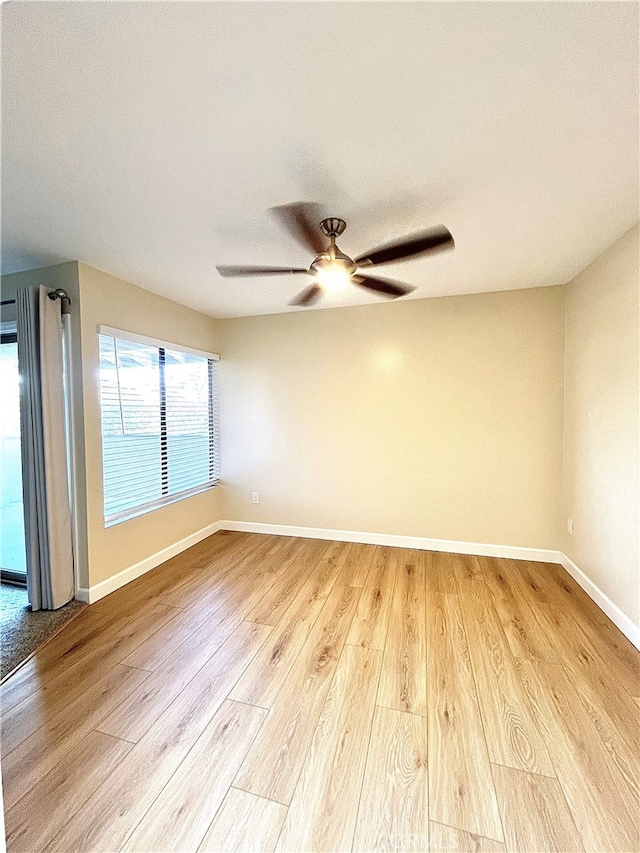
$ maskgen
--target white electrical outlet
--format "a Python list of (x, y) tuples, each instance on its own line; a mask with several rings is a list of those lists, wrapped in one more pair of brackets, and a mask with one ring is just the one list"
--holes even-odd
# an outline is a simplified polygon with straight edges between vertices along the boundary
[(255, 504), (259, 504), (259, 492), (257, 491), (253, 491), (252, 494), (252, 503)]
[(570, 535), (573, 535), (573, 523), (572, 519), (567, 519), (567, 530)]

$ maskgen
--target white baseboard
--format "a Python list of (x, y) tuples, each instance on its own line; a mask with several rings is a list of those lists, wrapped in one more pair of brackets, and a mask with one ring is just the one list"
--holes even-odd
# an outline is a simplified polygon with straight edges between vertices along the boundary
[(635, 647), (640, 649), (640, 628), (615, 605), (598, 586), (593, 583), (562, 551), (459, 541), (376, 533), (292, 526), (253, 522), (221, 520), (219, 529), (341, 541), (453, 553), (527, 560), (538, 562), (560, 563)]
[(586, 574), (561, 551), (542, 549), (388, 534), (228, 520), (221, 520), (209, 525), (92, 587), (78, 589), (75, 598), (88, 603), (93, 603), (197, 543), (220, 530), (224, 530), (351, 542), (454, 553), (556, 563), (560, 563), (599, 607), (614, 623), (636, 648), (640, 648), (640, 628), (614, 604), (602, 590), (588, 578)]
[(560, 562), (563, 567), (583, 589), (598, 606), (611, 620), (635, 647), (640, 650), (640, 628), (617, 606), (609, 598), (571, 559), (561, 552)]
[(223, 520), (219, 522), (221, 529), (233, 531), (249, 532), (298, 537), (352, 542), (433, 551), (528, 560), (540, 562), (560, 562), (560, 551), (552, 550), (438, 539), (378, 533), (281, 525), (265, 523)]
[(76, 592), (75, 598), (86, 603), (94, 603), (103, 597), (134, 580), (164, 562), (222, 529), (222, 522), (216, 522), (201, 529), (179, 541), (161, 550), (111, 577), (106, 580), (88, 588), (79, 588)]
[(77, 588), (75, 598), (86, 603), (93, 603), (200, 541), (220, 530), (236, 531), (350, 542), (456, 553), (530, 560), (541, 562), (560, 562), (560, 551), (437, 539), (389, 534), (271, 524), (266, 523), (220, 520), (206, 527), (120, 572), (104, 581), (89, 588)]

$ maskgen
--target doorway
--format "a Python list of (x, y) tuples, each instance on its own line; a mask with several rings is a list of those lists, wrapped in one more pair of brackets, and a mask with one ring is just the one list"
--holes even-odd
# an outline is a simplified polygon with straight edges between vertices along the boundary
[(21, 466), (20, 405), (19, 401), (20, 381), (18, 367), (17, 338), (15, 332), (2, 332), (0, 339), (0, 415), (0, 463), (2, 474), (0, 481), (0, 572), (2, 581), (26, 585), (26, 559)]

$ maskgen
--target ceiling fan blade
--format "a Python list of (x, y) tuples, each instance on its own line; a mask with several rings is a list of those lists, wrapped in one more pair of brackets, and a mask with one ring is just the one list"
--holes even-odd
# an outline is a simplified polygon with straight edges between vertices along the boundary
[(351, 281), (355, 284), (359, 286), (382, 295), (388, 298), (397, 298), (408, 294), (416, 289), (415, 287), (402, 283), (376, 277), (365, 276), (357, 274), (351, 277)]
[(238, 277), (261, 276), (292, 274), (309, 274), (307, 269), (301, 268), (258, 267), (230, 266), (219, 266), (215, 268), (222, 277)]
[(374, 249), (354, 259), (358, 266), (367, 266), (388, 263), (401, 260), (428, 252), (448, 248), (453, 248), (455, 244), (452, 235), (443, 225), (411, 236), (399, 241)]
[(315, 304), (321, 295), (321, 287), (317, 284), (312, 284), (304, 290), (288, 303), (290, 305), (295, 306), (306, 307)]
[(320, 223), (323, 217), (323, 212), (320, 205), (313, 203), (298, 202), (271, 208), (270, 211), (298, 242), (306, 249), (316, 254), (324, 252), (328, 245), (327, 241), (320, 228)]

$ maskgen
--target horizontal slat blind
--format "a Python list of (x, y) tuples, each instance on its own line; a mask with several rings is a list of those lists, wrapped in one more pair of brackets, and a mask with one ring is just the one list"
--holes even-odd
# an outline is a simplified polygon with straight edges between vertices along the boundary
[(172, 346), (167, 348), (111, 336), (100, 333), (100, 376), (103, 452), (104, 509), (105, 524), (110, 524), (152, 509), (216, 484), (218, 475), (216, 375), (214, 359)]
[(209, 410), (209, 370), (208, 359), (167, 349), (165, 366), (168, 452), (168, 492), (173, 494), (210, 481), (209, 468), (209, 452), (211, 437)]

